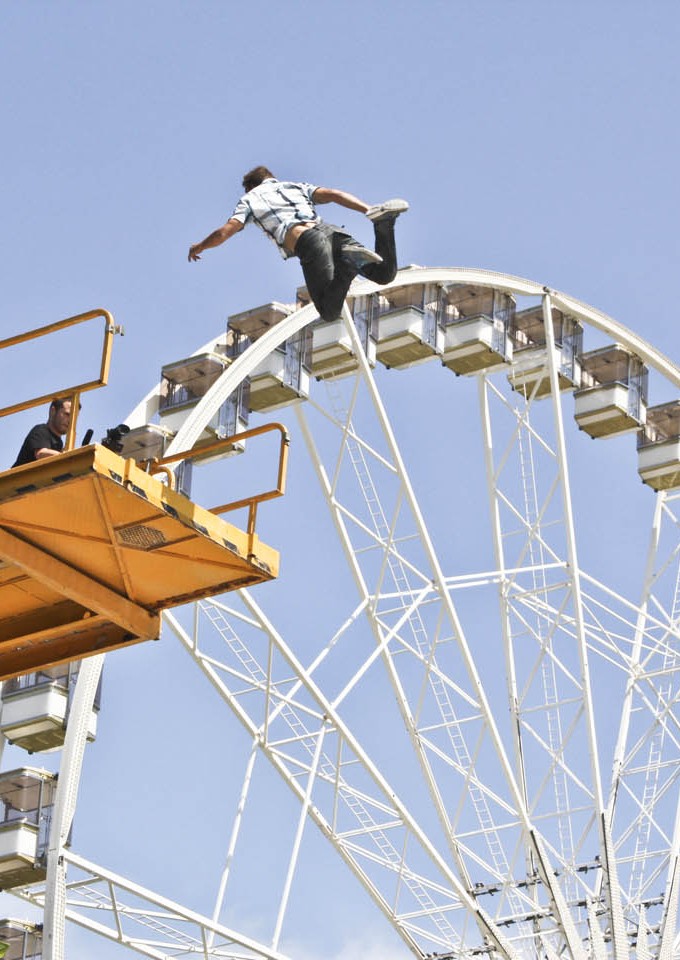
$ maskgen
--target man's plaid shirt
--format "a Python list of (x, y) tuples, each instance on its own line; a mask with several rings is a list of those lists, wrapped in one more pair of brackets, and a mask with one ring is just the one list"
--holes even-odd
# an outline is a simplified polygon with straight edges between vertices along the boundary
[(254, 222), (277, 244), (283, 257), (288, 259), (291, 255), (283, 246), (284, 238), (290, 227), (297, 223), (316, 222), (320, 220), (313, 204), (312, 198), (317, 187), (311, 184), (284, 181), (268, 178), (241, 198), (236, 206), (230, 219), (235, 219), (244, 224)]

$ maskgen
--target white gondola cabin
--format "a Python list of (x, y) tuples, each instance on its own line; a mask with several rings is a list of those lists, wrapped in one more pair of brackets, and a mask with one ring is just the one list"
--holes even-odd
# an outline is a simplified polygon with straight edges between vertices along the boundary
[(42, 948), (42, 926), (26, 921), (11, 919), (2, 919), (0, 923), (0, 957), (4, 960), (41, 960), (43, 955)]
[(510, 332), (515, 311), (515, 300), (511, 295), (492, 288), (460, 284), (453, 284), (440, 290), (440, 312), (445, 333), (443, 364), (459, 375), (472, 374), (502, 366), (512, 359), (512, 343)]
[[(161, 425), (174, 435), (180, 428), (190, 411), (210, 389), (230, 362), (225, 352), (213, 351), (195, 355), (163, 366), (159, 413)], [(192, 459), (198, 460), (200, 456), (200, 447), (246, 430), (248, 425), (248, 384), (245, 380), (234, 393), (224, 401), (212, 419), (204, 428), (193, 449), (197, 455)], [(220, 457), (244, 451), (243, 442), (237, 442), (225, 452), (220, 453)]]
[(442, 356), (444, 348), (444, 330), (440, 313), (439, 287), (434, 284), (410, 284), (379, 293), (376, 325), (377, 359), (389, 368), (403, 369), (428, 360), (435, 356)]
[[(141, 465), (161, 459), (174, 435), (170, 430), (155, 423), (149, 423), (132, 429), (122, 437), (122, 446), (121, 455), (126, 458), (131, 458)], [(191, 498), (192, 461), (185, 461), (179, 465), (175, 473), (175, 489), (184, 495)]]
[(581, 388), (575, 392), (575, 418), (579, 427), (594, 438), (618, 435), (638, 429), (645, 424), (647, 396), (647, 371), (641, 360), (622, 346), (612, 345), (582, 355)]
[[(305, 328), (282, 343), (265, 358), (250, 374), (249, 411), (271, 411), (309, 397), (311, 331)], [(231, 316), (228, 321), (228, 357), (235, 358), (264, 333), (291, 313), (294, 308), (275, 302)]]
[(0, 774), (0, 890), (41, 882), (46, 878), (46, 856), (56, 789), (56, 777), (44, 770), (25, 767)]
[[(335, 321), (327, 322), (320, 319), (312, 322), (309, 328), (312, 334), (311, 351), (309, 361), (312, 375), (318, 380), (342, 377), (357, 370), (359, 364), (350, 335), (341, 317)], [(370, 367), (374, 367), (376, 362), (376, 345), (374, 331), (374, 320), (377, 303), (376, 295), (360, 295), (347, 300), (360, 341)], [(297, 292), (299, 306), (304, 306), (310, 302), (306, 288), (302, 287)]]
[(638, 473), (643, 481), (657, 491), (680, 487), (680, 401), (674, 401), (646, 409), (646, 425), (638, 432)]
[[(4, 682), (1, 696), (0, 731), (9, 742), (30, 752), (45, 752), (61, 748), (65, 738), (70, 706), (78, 673), (78, 661), (51, 666), (34, 673), (20, 675)], [(88, 722), (87, 738), (90, 742), (95, 740), (100, 701), (101, 685), (100, 681)]]
[[(543, 308), (540, 304), (515, 314), (512, 331), (514, 359), (508, 379), (512, 388), (527, 397), (538, 399), (550, 395), (550, 385), (547, 347)], [(576, 319), (553, 307), (551, 311), (554, 341), (555, 359), (559, 391), (572, 390), (579, 385), (581, 373), (580, 356), (582, 351), (583, 331), (581, 323)]]
[(140, 463), (150, 460), (159, 459), (163, 457), (166, 448), (173, 435), (170, 430), (157, 424), (150, 423), (132, 429), (122, 437), (123, 448), (120, 454), (126, 458), (131, 458)]

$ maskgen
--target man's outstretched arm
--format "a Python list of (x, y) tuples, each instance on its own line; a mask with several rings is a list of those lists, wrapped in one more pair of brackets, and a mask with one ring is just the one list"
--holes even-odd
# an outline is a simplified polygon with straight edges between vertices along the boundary
[(312, 199), (315, 204), (322, 204), (332, 202), (365, 214), (370, 207), (370, 205), (351, 194), (340, 190), (322, 187), (318, 187), (314, 192)]
[(231, 218), (224, 225), (215, 230), (199, 243), (193, 244), (190, 248), (188, 256), (188, 261), (197, 261), (204, 250), (210, 248), (218, 246), (243, 229), (244, 224), (238, 220)]

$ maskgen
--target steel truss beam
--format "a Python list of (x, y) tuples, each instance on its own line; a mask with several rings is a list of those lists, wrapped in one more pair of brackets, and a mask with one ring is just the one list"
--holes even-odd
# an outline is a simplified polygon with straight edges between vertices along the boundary
[[(505, 906), (511, 904), (513, 914), (521, 914), (521, 894), (508, 865), (517, 854), (505, 855), (510, 830), (514, 849), (533, 848), (536, 866), (559, 930), (576, 958), (581, 954), (580, 942), (544, 849), (532, 825), (506, 755), (476, 667), (451, 600), (443, 574), (372, 375), (348, 313), (344, 320), (361, 367), (347, 411), (332, 410), (332, 416), (342, 429), (342, 441), (335, 464), (323, 465), (302, 411), (297, 412), (324, 493), (366, 610), (436, 809), (445, 830), (461, 882), (474, 894), (471, 876), (482, 866), (490, 883), (501, 884)], [(371, 458), (370, 445), (355, 442), (358, 433), (352, 419), (360, 383), (364, 384), (388, 452)], [(354, 545), (349, 527), (352, 522), (363, 533), (369, 532), (383, 558), (376, 581), (369, 586), (363, 571), (365, 551)], [(368, 517), (361, 523), (342, 500), (340, 478), (345, 465), (350, 462), (365, 500)], [(490, 790), (484, 775), (477, 773), (481, 748), (493, 755), (496, 769), (508, 787), (505, 799)], [(439, 613), (425, 625), (422, 608), (409, 612), (407, 597), (431, 582)], [(407, 651), (420, 665), (419, 691), (409, 694), (401, 675), (403, 661), (393, 654)], [(452, 789), (436, 768), (443, 765), (460, 776), (459, 811), (451, 818), (452, 803), (442, 800)], [(383, 466), (397, 479), (398, 489), (387, 505), (371, 472)], [(398, 545), (415, 537), (421, 549), (420, 568), (404, 563)], [(459, 652), (458, 668), (441, 670), (436, 661), (453, 642)], [(403, 599), (386, 610), (380, 606), (396, 589)], [(530, 928), (523, 926), (519, 937), (534, 937)], [(439, 743), (433, 742), (433, 730), (437, 729)]]
[[(62, 849), (61, 854), (65, 868), (70, 868), (68, 881), (64, 884), (63, 916), (71, 922), (155, 960), (186, 957), (208, 960), (287, 960), (284, 954), (215, 922), (82, 857), (67, 849)], [(49, 898), (43, 888), (27, 888), (11, 892), (35, 906), (49, 908)]]
[[(464, 909), (470, 914), (502, 957), (513, 958), (516, 952), (481, 906), (471, 897), (402, 802), (360, 746), (344, 722), (246, 590), (240, 594), (252, 618), (267, 639), (268, 653), (256, 658), (253, 646), (233, 630), (234, 612), (211, 601), (200, 604), (222, 640), (219, 657), (202, 648), (200, 630), (192, 637), (172, 615), (166, 614), (166, 622), (301, 803), (311, 820), (318, 826), (416, 956), (431, 952), (463, 951), (472, 949), (452, 925), (453, 915)], [(323, 737), (323, 752), (318, 744)]]
[[(552, 422), (532, 417), (541, 377), (537, 375), (533, 389), (525, 396), (519, 391), (511, 401), (484, 377), (478, 379), (481, 416), (486, 455), (487, 480), (495, 553), (500, 575), (499, 594), (510, 711), (514, 717), (515, 763), (525, 803), (537, 819), (554, 863), (559, 864), (564, 897), (577, 903), (582, 882), (576, 871), (579, 864), (588, 859), (594, 831), (596, 848), (604, 852), (604, 837), (600, 829), (603, 806), (580, 575), (576, 547), (550, 299), (546, 293), (542, 298), (545, 335), (544, 374), (550, 381), (549, 402), (552, 407)], [(493, 412), (497, 407), (505, 418), (505, 429), (495, 429), (502, 439), (500, 453), (495, 453)], [(588, 917), (585, 910), (573, 910), (584, 936)], [(580, 754), (585, 743), (588, 747), (589, 765)], [(526, 866), (530, 875), (534, 865), (530, 858)], [(571, 640), (565, 647), (565, 626)], [(611, 896), (618, 902), (618, 889)], [(617, 952), (625, 946), (617, 941)]]
[[(657, 493), (641, 601), (637, 613), (631, 652), (627, 660), (627, 681), (613, 765), (607, 814), (618, 860), (628, 865), (627, 898), (630, 918), (640, 926), (646, 926), (649, 910), (644, 904), (654, 902), (658, 914), (659, 892), (663, 889), (664, 910), (656, 930), (660, 956), (671, 956), (671, 943), (675, 936), (678, 889), (678, 819), (680, 815), (680, 572), (678, 565), (680, 521), (678, 517), (679, 493)], [(671, 820), (669, 810), (676, 810)]]

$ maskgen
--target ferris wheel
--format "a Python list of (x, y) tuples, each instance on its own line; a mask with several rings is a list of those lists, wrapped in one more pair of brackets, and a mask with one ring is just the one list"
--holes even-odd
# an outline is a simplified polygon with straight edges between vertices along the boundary
[[(167, 455), (193, 448), (220, 420), (225, 408), (283, 420), (291, 434), (293, 476), (279, 542), (283, 574), (276, 584), (227, 594), (164, 615), (164, 643), (171, 637), (218, 706), (222, 736), (236, 743), (229, 766), (230, 805), (225, 804), (214, 841), (223, 848), (222, 869), (204, 907), (193, 908), (100, 864), (68, 841), (103, 656), (82, 661), (69, 720), (52, 817), (46, 883), (11, 891), (45, 911), (44, 957), (62, 958), (65, 919), (148, 957), (282, 958), (306, 952), (304, 929), (333, 894), (319, 895), (327, 869), (343, 874), (352, 923), (357, 899), (407, 957), (462, 956), (672, 959), (680, 954), (677, 931), (680, 890), (680, 434), (679, 369), (638, 335), (591, 307), (531, 281), (481, 270), (410, 267), (386, 287), (356, 281), (338, 324), (320, 324), (304, 298), (294, 308), (275, 304), (245, 312), (193, 356), (226, 359), (181, 415), (166, 401)], [(127, 422), (143, 431), (162, 409), (168, 380), (142, 400)], [(189, 805), (196, 803), (196, 783), (176, 783)], [(258, 917), (240, 918), (255, 889)], [(266, 863), (255, 883), (249, 866)]]

